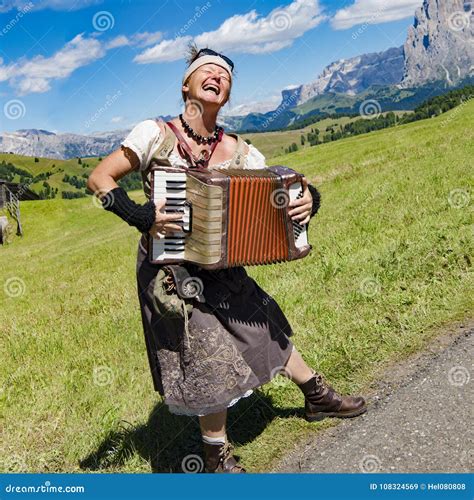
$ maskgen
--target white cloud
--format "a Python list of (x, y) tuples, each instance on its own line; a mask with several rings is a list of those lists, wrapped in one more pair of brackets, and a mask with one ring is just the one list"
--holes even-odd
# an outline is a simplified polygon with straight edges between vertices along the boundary
[(85, 37), (83, 33), (76, 36), (63, 47), (50, 57), (37, 56), (30, 59), (22, 58), (6, 66), (0, 57), (0, 82), (7, 81), (17, 91), (18, 95), (24, 95), (32, 93), (43, 93), (51, 89), (51, 81), (69, 77), (74, 71), (95, 61), (105, 56), (107, 50), (125, 46), (136, 46), (143, 47), (154, 43), (162, 37), (162, 32), (142, 32), (129, 37), (122, 35), (116, 37), (106, 42), (102, 41), (95, 32), (89, 37)]
[(153, 47), (151, 47), (135, 57), (134, 61), (141, 64), (160, 62), (169, 62), (181, 59), (184, 57), (187, 47), (193, 38), (189, 36), (181, 37), (171, 40), (164, 40)]
[(117, 123), (123, 121), (124, 118), (121, 116), (117, 116), (115, 117), (111, 117), (113, 118), (109, 121), (112, 123)]
[(29, 60), (21, 59), (17, 62), (6, 66), (0, 66), (0, 81), (8, 80), (11, 86), (17, 89), (20, 95), (31, 93), (43, 93), (50, 89), (50, 83), (52, 80), (65, 78), (71, 75), (75, 70), (92, 62), (104, 56), (105, 50), (99, 41), (94, 38), (84, 38), (83, 34), (79, 34), (70, 41), (61, 49), (52, 56), (48, 58), (41, 56), (37, 56)]
[(307, 31), (313, 28), (325, 19), (321, 12), (318, 0), (295, 0), (290, 4), (284, 7), (279, 7), (270, 12), (267, 16), (261, 16), (254, 10), (245, 14), (232, 16), (223, 22), (217, 30), (203, 33), (193, 38), (189, 36), (179, 37), (172, 40), (165, 40), (138, 55), (134, 60), (139, 63), (154, 63), (179, 60), (184, 57), (188, 43), (192, 40), (196, 43), (198, 47), (208, 46), (222, 52), (247, 53), (267, 53), (274, 52), (291, 45), (296, 38), (300, 37)]
[(125, 36), (124, 35), (120, 35), (109, 41), (106, 45), (106, 49), (111, 49), (126, 46), (131, 45), (131, 43), (129, 39)]
[(0, 6), (0, 14), (14, 9), (18, 10), (22, 10), (26, 8), (29, 10), (40, 10), (49, 8), (54, 10), (63, 11), (72, 11), (79, 10), (83, 8), (101, 3), (103, 0), (28, 0), (2, 0)]
[(384, 0), (356, 0), (351, 6), (338, 10), (331, 20), (331, 25), (338, 30), (347, 29), (363, 23), (376, 24), (398, 20), (413, 16), (417, 7), (421, 6), (423, 0), (394, 0), (390, 1)]
[(264, 17), (259, 16), (255, 10), (242, 15), (235, 15), (228, 19), (215, 31), (203, 33), (195, 38), (197, 46), (206, 46), (217, 47), (219, 51), (246, 53), (270, 53), (291, 45), (295, 39), (300, 37), (306, 32), (318, 25), (324, 19), (318, 0), (295, 0), (290, 4), (284, 7), (278, 7)]
[(163, 35), (162, 32), (151, 32), (153, 33), (146, 32), (138, 33), (134, 35), (132, 39), (133, 43), (141, 47), (145, 47), (156, 43), (161, 40)]
[(111, 40), (106, 44), (106, 48), (109, 49), (125, 46), (131, 46), (135, 45), (141, 47), (146, 47), (153, 44), (157, 43), (163, 37), (162, 32), (144, 32), (135, 34), (131, 38), (124, 35), (118, 36)]

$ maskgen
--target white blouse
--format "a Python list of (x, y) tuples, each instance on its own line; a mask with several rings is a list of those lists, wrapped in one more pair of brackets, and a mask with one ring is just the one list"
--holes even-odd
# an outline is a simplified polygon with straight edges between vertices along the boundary
[[(121, 143), (125, 147), (129, 148), (134, 151), (140, 161), (140, 170), (146, 169), (154, 154), (160, 145), (164, 137), (160, 128), (155, 121), (151, 119), (147, 119), (138, 123)], [(244, 168), (250, 169), (267, 168), (265, 156), (256, 148), (251, 144), (249, 144), (249, 151), (245, 158)], [(179, 155), (173, 152), (169, 155), (169, 160), (173, 167), (182, 166), (189, 166), (185, 160)], [(232, 163), (230, 159), (211, 166), (211, 168), (226, 168)]]

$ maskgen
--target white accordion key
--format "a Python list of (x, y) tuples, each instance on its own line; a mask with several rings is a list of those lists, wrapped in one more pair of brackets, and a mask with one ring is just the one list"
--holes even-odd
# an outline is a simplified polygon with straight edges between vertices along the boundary
[[(298, 249), (308, 245), (307, 230), (307, 224), (302, 225), (296, 221), (293, 221), (293, 229), (295, 241), (295, 245)], [(289, 198), (291, 202), (303, 196), (303, 191), (302, 186), (300, 182), (297, 182), (290, 185), (289, 190)]]
[(167, 213), (182, 213), (183, 223), (178, 222), (178, 225), (182, 225), (183, 231), (176, 232), (159, 239), (154, 238), (152, 245), (152, 253), (155, 260), (184, 260), (185, 231), (189, 231), (190, 220), (189, 207), (186, 203), (186, 174), (184, 173), (158, 171), (154, 173), (154, 179), (153, 200), (165, 199), (164, 211)]

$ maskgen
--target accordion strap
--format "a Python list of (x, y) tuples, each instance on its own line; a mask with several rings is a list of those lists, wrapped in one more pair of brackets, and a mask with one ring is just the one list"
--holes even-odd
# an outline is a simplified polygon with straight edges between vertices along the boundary
[(222, 128), (219, 132), (217, 140), (213, 143), (209, 152), (206, 150), (202, 150), (205, 155), (203, 158), (199, 158), (194, 155), (191, 148), (177, 127), (170, 121), (167, 124), (175, 134), (178, 141), (178, 147), (185, 156), (189, 163), (194, 167), (207, 167), (210, 159), (217, 145), (222, 139), (223, 132)]
[(172, 130), (169, 128), (163, 120), (155, 120), (159, 126), (161, 122), (165, 131), (165, 135), (163, 140), (158, 147), (153, 156), (156, 160), (167, 160), (170, 154), (172, 153), (176, 139), (176, 137)]

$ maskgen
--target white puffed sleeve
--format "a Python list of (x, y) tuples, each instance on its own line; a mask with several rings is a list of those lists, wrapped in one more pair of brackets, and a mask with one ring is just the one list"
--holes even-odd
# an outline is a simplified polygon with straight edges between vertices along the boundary
[(122, 146), (129, 148), (134, 151), (140, 161), (140, 170), (146, 169), (146, 168), (153, 155), (156, 151), (163, 139), (161, 130), (156, 121), (151, 119), (147, 119), (138, 123), (121, 143)]
[(265, 156), (256, 148), (251, 144), (249, 144), (249, 150), (246, 156), (245, 161), (245, 168), (250, 169), (254, 169), (265, 168), (267, 167), (266, 162)]

